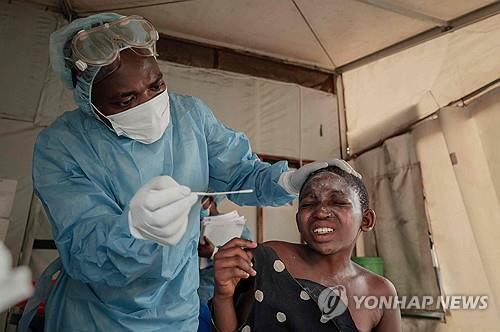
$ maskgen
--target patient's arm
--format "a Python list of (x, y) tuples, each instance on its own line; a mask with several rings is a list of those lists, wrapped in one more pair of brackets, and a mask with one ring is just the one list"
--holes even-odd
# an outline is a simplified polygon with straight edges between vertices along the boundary
[[(399, 307), (395, 309), (389, 308), (384, 308), (382, 317), (377, 325), (372, 331), (397, 332), (401, 331), (401, 316)], [(378, 287), (383, 289), (382, 291), (384, 296), (389, 296), (395, 298), (397, 297), (397, 293), (395, 288), (392, 283), (388, 280), (384, 280), (384, 282)]]
[(214, 311), (214, 322), (216, 330), (222, 332), (232, 332), (237, 330), (238, 325), (236, 312), (232, 297), (230, 298), (222, 298), (214, 295), (213, 301)]
[[(215, 256), (215, 289), (213, 302), (214, 308), (214, 320), (217, 330), (223, 332), (231, 332), (236, 330), (238, 326), (238, 318), (233, 297), (236, 287), (240, 281), (256, 274), (251, 265), (252, 256), (251, 252), (243, 250), (242, 248), (255, 248), (257, 243), (237, 238), (228, 242), (219, 250)], [(245, 299), (249, 297), (244, 295), (241, 299), (242, 308), (248, 309)]]

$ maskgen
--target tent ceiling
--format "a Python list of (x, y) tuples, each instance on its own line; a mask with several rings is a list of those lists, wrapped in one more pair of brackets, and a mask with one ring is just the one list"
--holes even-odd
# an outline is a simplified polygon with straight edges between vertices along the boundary
[[(446, 26), (447, 22), (495, 2), (491, 0), (312, 0), (150, 0), (143, 1), (132, 0), (65, 0), (73, 12), (81, 16), (103, 11), (116, 11), (125, 15), (136, 14), (143, 16), (153, 22), (161, 33), (220, 46), (235, 48), (329, 69), (333, 69), (361, 58), (436, 27)], [(34, 2), (52, 5), (60, 2), (56, 0), (34, 0)]]

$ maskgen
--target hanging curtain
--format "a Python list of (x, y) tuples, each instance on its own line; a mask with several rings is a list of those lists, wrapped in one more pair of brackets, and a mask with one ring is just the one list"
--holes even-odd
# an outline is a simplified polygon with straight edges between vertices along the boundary
[(364, 234), (365, 256), (380, 256), (384, 259), (385, 276), (394, 283), (399, 296), (439, 296), (439, 289), (436, 275), (432, 263), (430, 234), (425, 211), (421, 173), (411, 132), (387, 140), (379, 147), (369, 151), (356, 158), (354, 162), (357, 170), (363, 175), (363, 179), (369, 193), (370, 205), (377, 215), (375, 227), (372, 231)]

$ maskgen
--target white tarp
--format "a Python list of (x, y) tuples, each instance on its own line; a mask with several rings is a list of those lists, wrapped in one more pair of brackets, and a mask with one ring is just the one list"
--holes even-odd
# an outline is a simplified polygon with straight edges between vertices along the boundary
[(16, 263), (19, 256), (33, 193), (32, 184), (31, 169), (33, 149), (35, 139), (41, 129), (34, 127), (32, 123), (5, 119), (0, 119), (0, 178), (14, 179), (18, 181), (14, 203), (10, 216), (10, 222), (5, 242), (6, 246), (10, 249), (14, 260)]
[[(82, 15), (88, 15), (101, 11), (116, 11), (125, 15), (141, 15), (150, 20), (161, 33), (216, 45), (245, 50), (331, 69), (355, 60), (428, 30), (496, 1), (494, 0), (418, 0), (351, 1), (341, 0), (215, 0), (199, 1), (155, 0), (68, 0), (64, 2), (74, 11)], [(36, 2), (51, 3), (55, 0), (31, 0)]]
[(28, 5), (18, 4), (14, 5), (4, 2), (0, 2), (0, 82), (7, 85), (2, 87), (0, 111), (0, 117), (33, 122), (37, 109), (41, 90), (44, 84), (48, 70), (48, 55), (47, 48), (50, 33), (57, 27), (56, 13), (39, 10)]
[(500, 14), (492, 17), (412, 48), (343, 74), (349, 145), (352, 151), (356, 152), (381, 139), (412, 122), (419, 119), (491, 82), (500, 77)]
[(183, 94), (197, 96), (209, 105), (218, 119), (231, 128), (245, 133), (251, 141), (254, 152), (298, 159), (326, 159), (340, 156), (338, 125), (337, 102), (335, 95), (293, 84), (285, 83), (211, 69), (194, 68), (160, 61), (160, 69), (164, 72), (169, 90)]
[[(496, 88), (465, 108), (455, 107), (447, 107), (440, 111), (438, 120), (424, 122), (413, 130), (423, 177), (423, 186), (431, 229), (436, 252), (444, 295), (464, 294), (469, 295), (488, 295), (488, 308), (484, 310), (456, 310), (446, 317), (446, 324), (439, 324), (439, 328), (431, 331), (497, 331), (500, 324), (499, 316), (500, 272), (498, 241), (500, 232), (500, 188), (497, 183), (500, 178), (500, 154), (498, 148), (498, 129), (500, 125), (500, 89)], [(450, 154), (454, 155), (454, 164), (450, 159)]]

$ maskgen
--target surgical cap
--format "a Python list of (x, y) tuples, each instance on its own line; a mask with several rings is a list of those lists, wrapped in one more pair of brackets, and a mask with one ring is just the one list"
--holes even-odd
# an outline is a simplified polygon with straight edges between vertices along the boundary
[(52, 33), (50, 37), (49, 51), (52, 68), (56, 72), (67, 87), (73, 90), (73, 97), (76, 104), (81, 110), (90, 114), (94, 114), (90, 102), (92, 84), (100, 68), (95, 66), (90, 66), (83, 72), (79, 72), (73, 77), (72, 70), (75, 60), (73, 57), (71, 49), (71, 42), (73, 38), (79, 31), (84, 30), (117, 20), (124, 16), (113, 13), (101, 13), (95, 15), (75, 20), (68, 25)]

